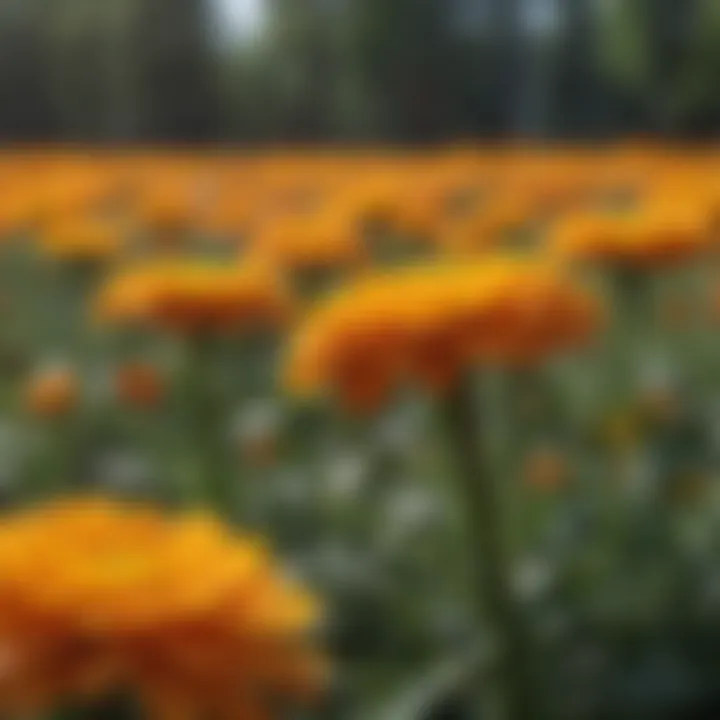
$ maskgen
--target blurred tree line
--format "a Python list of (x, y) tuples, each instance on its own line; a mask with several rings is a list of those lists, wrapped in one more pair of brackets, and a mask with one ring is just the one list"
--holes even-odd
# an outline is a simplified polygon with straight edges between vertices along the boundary
[(467, 137), (501, 138), (509, 136), (593, 138), (638, 133), (690, 136), (714, 134), (720, 122), (720, 4), (715, 0), (265, 0), (267, 21), (257, 37), (222, 41), (213, 0), (0, 0), (0, 140), (187, 142), (222, 140), (245, 142), (336, 140), (424, 142)]

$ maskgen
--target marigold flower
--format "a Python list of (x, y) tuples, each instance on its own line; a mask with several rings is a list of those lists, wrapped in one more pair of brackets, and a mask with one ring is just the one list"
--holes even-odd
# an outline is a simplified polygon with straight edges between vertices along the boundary
[(432, 244), (437, 241), (438, 234), (444, 225), (475, 209), (479, 189), (464, 177), (457, 177), (453, 174), (445, 176), (441, 167), (432, 164), (428, 167), (421, 165), (416, 168), (408, 167), (405, 176), (393, 192), (390, 216), (390, 223), (394, 230), (413, 241)]
[(438, 192), (421, 188), (414, 188), (414, 192), (408, 192), (406, 196), (397, 198), (394, 209), (393, 226), (395, 230), (404, 236), (420, 242), (431, 242), (437, 231), (446, 217), (445, 197)]
[(0, 204), (0, 237), (9, 238), (17, 233), (24, 232), (33, 227), (37, 220), (37, 208), (36, 198), (24, 188), (16, 188), (13, 192), (6, 196)]
[(270, 717), (269, 697), (289, 705), (309, 700), (322, 686), (322, 663), (308, 636), (320, 617), (315, 601), (278, 572), (265, 548), (254, 538), (233, 533), (208, 515), (169, 517), (144, 507), (97, 499), (79, 499), (24, 511), (0, 521), (0, 646), (2, 653), (0, 708), (5, 713), (47, 712), (67, 702), (81, 703), (100, 699), (119, 691), (135, 693), (153, 718), (189, 717)]
[(260, 266), (211, 264), (198, 261), (185, 261), (180, 260), (154, 263), (126, 270), (108, 282), (97, 297), (96, 312), (101, 320), (109, 322), (155, 325), (177, 331), (191, 333), (207, 331), (238, 331), (278, 326), (287, 322), (292, 310), (292, 303), (284, 285), (275, 274)]
[(364, 261), (364, 251), (360, 238), (360, 226), (355, 224), (352, 217), (346, 216), (339, 210), (301, 219), (295, 218), (268, 226), (265, 230), (260, 232), (253, 242), (253, 254), (267, 260), (277, 267), (289, 271), (301, 272), (322, 269), (328, 270), (345, 269), (356, 266)]
[(250, 233), (256, 221), (257, 210), (251, 198), (244, 197), (242, 201), (239, 201), (235, 192), (222, 197), (209, 207), (202, 215), (202, 229), (221, 239), (236, 243), (242, 238)]
[(112, 257), (118, 253), (122, 246), (122, 236), (121, 229), (106, 222), (85, 218), (75, 220), (60, 222), (41, 235), (40, 242), (42, 248), (46, 254), (54, 259), (77, 262), (93, 262), (102, 261)]
[(316, 392), (325, 387), (336, 392), (353, 407), (364, 408), (376, 406), (401, 379), (408, 378), (442, 391), (467, 367), (475, 362), (510, 364), (534, 363), (551, 353), (586, 341), (598, 324), (600, 310), (592, 297), (567, 278), (560, 270), (544, 262), (506, 257), (497, 257), (466, 264), (449, 264), (407, 269), (362, 280), (341, 292), (309, 317), (292, 344), (287, 370), (288, 384), (297, 391)]
[(166, 190), (149, 192), (141, 198), (137, 212), (138, 220), (141, 226), (145, 229), (157, 240), (174, 242), (191, 230), (196, 224), (198, 207), (185, 189), (180, 190), (172, 186)]
[(117, 396), (122, 403), (139, 408), (151, 408), (156, 406), (161, 402), (164, 392), (164, 384), (160, 374), (154, 366), (144, 363), (129, 363), (119, 368), (116, 374), (115, 380)]
[(77, 404), (79, 395), (79, 390), (77, 378), (73, 372), (66, 368), (54, 368), (42, 371), (30, 377), (25, 390), (25, 406), (30, 413), (38, 417), (53, 418), (63, 416), (72, 411)]
[(572, 259), (640, 268), (652, 268), (673, 265), (696, 256), (709, 248), (711, 237), (711, 214), (690, 206), (674, 206), (664, 205), (622, 214), (591, 214), (569, 217), (557, 228), (552, 243), (553, 250)]
[(444, 249), (453, 252), (478, 252), (496, 249), (511, 240), (513, 235), (529, 227), (539, 219), (537, 212), (528, 198), (520, 197), (497, 198), (477, 208), (471, 214), (447, 222), (440, 232), (439, 239)]

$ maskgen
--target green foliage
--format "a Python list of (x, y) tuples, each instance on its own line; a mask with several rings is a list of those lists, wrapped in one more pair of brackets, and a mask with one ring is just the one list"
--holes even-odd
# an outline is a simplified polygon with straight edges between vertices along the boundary
[(214, 32), (210, 0), (116, 0), (110, 4), (73, 0), (47, 2), (7, 0), (0, 5), (0, 134), (7, 137), (88, 140), (198, 141), (219, 138), (244, 141), (379, 140), (422, 142), (471, 136), (502, 136), (518, 131), (577, 137), (644, 131), (683, 134), (712, 133), (720, 120), (720, 108), (714, 89), (720, 76), (718, 4), (712, 0), (607, 0), (567, 0), (556, 5), (554, 22), (541, 31), (524, 28), (529, 0), (494, 0), (483, 15), (461, 0), (357, 0), (297, 2), (267, 0), (267, 26), (258, 37), (219, 42)]
[(650, 44), (647, 25), (644, 21), (640, 2), (636, 0), (614, 0), (605, 10), (602, 17), (602, 41), (601, 45), (602, 59), (610, 76), (626, 88), (634, 92), (642, 92), (650, 82), (652, 60), (650, 56)]
[(713, 0), (693, 0), (679, 4), (662, 0), (656, 3), (645, 0), (616, 0), (606, 6), (602, 21), (601, 63), (607, 75), (635, 114), (641, 128), (675, 134), (704, 134), (714, 131), (720, 118), (716, 89), (720, 76), (720, 59), (718, 55), (720, 36), (719, 7)]

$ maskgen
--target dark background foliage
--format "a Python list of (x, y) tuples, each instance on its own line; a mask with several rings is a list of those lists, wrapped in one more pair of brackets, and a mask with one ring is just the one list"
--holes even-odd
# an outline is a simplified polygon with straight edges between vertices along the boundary
[(715, 0), (276, 0), (264, 0), (261, 24), (251, 32), (227, 32), (216, 0), (0, 0), (0, 139), (7, 141), (144, 142), (190, 142), (203, 141), (270, 142), (359, 141), (420, 142), (513, 136), (594, 139), (624, 135), (713, 136), (720, 120), (720, 99), (715, 89), (720, 78), (720, 10)]

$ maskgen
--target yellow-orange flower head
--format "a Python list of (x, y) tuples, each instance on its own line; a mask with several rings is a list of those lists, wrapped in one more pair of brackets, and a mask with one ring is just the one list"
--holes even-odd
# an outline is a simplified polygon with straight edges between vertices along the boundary
[(98, 262), (110, 259), (119, 253), (122, 247), (122, 228), (106, 222), (85, 218), (66, 220), (55, 224), (40, 237), (41, 247), (48, 256), (55, 259), (73, 262)]
[(621, 266), (650, 269), (674, 265), (693, 258), (709, 248), (711, 240), (711, 213), (692, 204), (686, 205), (662, 204), (641, 209), (635, 212), (617, 215), (600, 213), (571, 216), (565, 219), (556, 230), (552, 243), (552, 249), (560, 255), (572, 259), (597, 263), (608, 266)]
[(121, 690), (136, 693), (152, 718), (269, 717), (268, 697), (289, 703), (308, 699), (321, 688), (321, 664), (308, 635), (319, 619), (316, 602), (276, 571), (266, 550), (254, 538), (236, 535), (209, 516), (164, 516), (147, 508), (103, 500), (84, 499), (59, 503), (7, 517), (0, 523), (0, 644), (3, 670), (0, 676), (0, 710), (2, 714), (44, 712), (66, 702), (96, 701)]
[(274, 328), (285, 323), (292, 313), (292, 301), (284, 285), (274, 273), (259, 266), (221, 265), (189, 260), (153, 263), (127, 270), (109, 281), (101, 291), (96, 304), (97, 316), (103, 321), (128, 324), (150, 325), (187, 333), (211, 331), (234, 332), (260, 328)]
[(569, 279), (560, 269), (545, 262), (507, 257), (495, 257), (470, 263), (417, 267), (364, 279), (342, 291), (308, 318), (292, 344), (287, 370), (288, 385), (297, 392), (316, 393), (324, 389), (337, 394), (352, 407), (365, 409), (375, 406), (402, 380), (409, 379), (442, 391), (465, 369), (475, 363), (523, 364), (536, 362), (547, 356), (586, 341), (599, 324), (600, 312), (595, 299)]
[(25, 388), (25, 407), (34, 417), (50, 419), (64, 417), (73, 411), (79, 402), (80, 390), (77, 377), (69, 368), (53, 368), (46, 370), (40, 371), (30, 377)]
[(140, 226), (146, 229), (155, 239), (163, 241), (174, 241), (192, 229), (197, 219), (197, 208), (186, 188), (177, 188), (171, 180), (167, 180), (162, 190), (155, 188), (146, 192), (141, 198), (137, 210), (138, 219)]
[(321, 269), (332, 270), (345, 270), (362, 264), (365, 259), (362, 244), (359, 237), (359, 225), (353, 224), (353, 219), (340, 212), (330, 213), (322, 215), (275, 223), (258, 234), (253, 244), (252, 251), (254, 255), (284, 270), (298, 272)]

